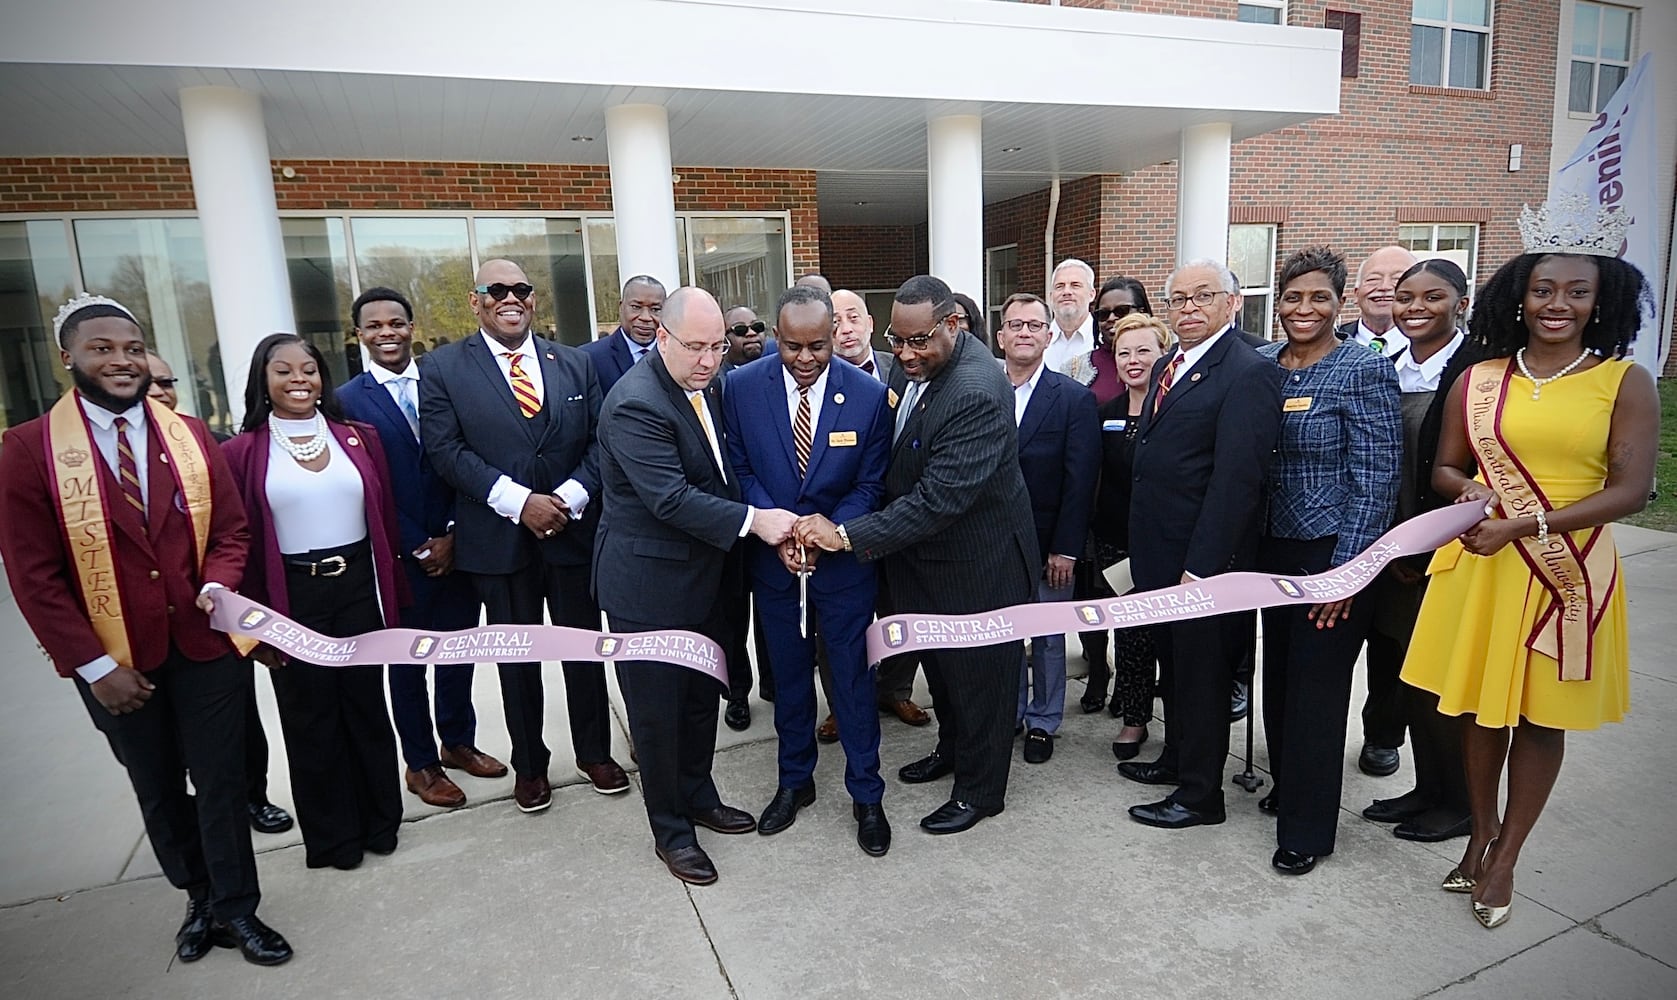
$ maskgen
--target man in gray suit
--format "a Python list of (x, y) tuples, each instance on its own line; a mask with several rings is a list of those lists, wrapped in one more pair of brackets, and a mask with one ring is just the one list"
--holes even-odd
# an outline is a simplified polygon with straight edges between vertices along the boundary
[[(923, 275), (908, 279), (896, 293), (888, 339), (900, 367), (892, 388), (900, 399), (883, 509), (835, 525), (819, 514), (800, 518), (795, 534), (802, 543), (829, 551), (854, 551), (861, 562), (882, 560), (893, 613), (977, 614), (1031, 600), (1040, 563), (1028, 492), (1018, 463), (1012, 389), (985, 344), (955, 327), (953, 294), (943, 280)], [(1019, 639), (989, 646), (936, 651), (923, 657), (939, 721), (939, 741), (934, 753), (899, 770), (899, 777), (910, 784), (955, 774), (951, 799), (920, 821), (933, 834), (958, 833), (1004, 810), (1023, 646)]]
[[(740, 486), (727, 470), (719, 368), (728, 349), (720, 307), (705, 290), (686, 286), (664, 302), (656, 351), (626, 371), (604, 400), (599, 427), (602, 515), (594, 546), (594, 590), (611, 630), (625, 632), (688, 628), (727, 646), (730, 633), (725, 613), (727, 599), (739, 592), (739, 541), (750, 533), (775, 546), (787, 537), (795, 517), (785, 510), (753, 508), (741, 502)], [(676, 878), (695, 885), (715, 882), (716, 868), (695, 838), (694, 824), (728, 835), (755, 830), (752, 814), (722, 804), (711, 775), (720, 690), (712, 680), (685, 667), (647, 661), (618, 660), (616, 666), (641, 774), (643, 793), (657, 854)]]

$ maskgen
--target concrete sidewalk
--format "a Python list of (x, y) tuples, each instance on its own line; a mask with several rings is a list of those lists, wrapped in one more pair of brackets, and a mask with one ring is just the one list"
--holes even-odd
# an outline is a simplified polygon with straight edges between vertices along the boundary
[[(1512, 921), (1491, 933), (1473, 921), (1466, 899), (1437, 889), (1464, 843), (1410, 844), (1358, 816), (1367, 801), (1408, 790), (1411, 772), (1371, 780), (1355, 770), (1358, 725), (1353, 717), (1338, 851), (1307, 878), (1285, 879), (1269, 869), (1274, 824), (1232, 785), (1226, 825), (1168, 834), (1131, 823), (1124, 808), (1156, 796), (1116, 776), (1108, 747), (1118, 725), (1106, 716), (1077, 714), (1078, 683), (1051, 763), (1014, 766), (1007, 812), (956, 838), (925, 837), (915, 824), (947, 796), (947, 785), (902, 786), (894, 769), (931, 748), (935, 734), (883, 720), (888, 809), (897, 838), (886, 859), (869, 859), (856, 849), (837, 747), (823, 748), (818, 802), (778, 837), (701, 835), (722, 874), (718, 885), (692, 889), (672, 880), (655, 858), (638, 795), (599, 797), (572, 772), (558, 671), (549, 674), (547, 733), (559, 786), (551, 811), (525, 817), (510, 805), (511, 782), (459, 778), (472, 803), (446, 814), (410, 797), (399, 851), (349, 872), (305, 870), (297, 834), (256, 838), (264, 895), (261, 915), (290, 938), (298, 957), (280, 969), (259, 969), (222, 950), (189, 967), (173, 963), (172, 940), (184, 898), (159, 877), (127, 782), (71, 690), (42, 659), (8, 592), (0, 591), (0, 633), (9, 695), (0, 706), (0, 747), (16, 781), (0, 810), (0, 995), (8, 997), (300, 997), (577, 996), (643, 998), (1239, 997), (1286, 993), (1298, 998), (1677, 997), (1677, 770), (1661, 753), (1677, 724), (1677, 669), (1667, 651), (1677, 636), (1677, 535), (1617, 528), (1631, 604), (1633, 709), (1626, 723), (1575, 737), (1551, 803), (1524, 854)], [(772, 707), (754, 701), (754, 726), (742, 735), (720, 728), (716, 778), (726, 801), (757, 813), (775, 790)], [(493, 670), (482, 670), (476, 690), (482, 748), (505, 759), (508, 750)], [(258, 683), (272, 749), (272, 798), (290, 806), (284, 754), (268, 682)], [(620, 699), (615, 753), (629, 764)]]

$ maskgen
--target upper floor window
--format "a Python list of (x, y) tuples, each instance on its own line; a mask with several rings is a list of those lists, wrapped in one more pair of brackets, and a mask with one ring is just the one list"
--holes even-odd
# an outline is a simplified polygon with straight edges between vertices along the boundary
[(1492, 15), (1492, 0), (1412, 0), (1412, 14), (1410, 82), (1415, 85), (1438, 86), (1467, 89), (1488, 89)]
[(1629, 73), (1633, 43), (1633, 10), (1623, 7), (1580, 0), (1574, 4), (1568, 111), (1593, 115), (1602, 109)]
[(1237, 21), (1276, 25), (1286, 24), (1286, 0), (1241, 0), (1237, 6)]
[(1400, 225), (1397, 243), (1408, 248), (1422, 259), (1445, 258), (1457, 264), (1469, 278), (1471, 284), (1476, 273), (1478, 242), (1478, 225), (1474, 223), (1417, 223)]

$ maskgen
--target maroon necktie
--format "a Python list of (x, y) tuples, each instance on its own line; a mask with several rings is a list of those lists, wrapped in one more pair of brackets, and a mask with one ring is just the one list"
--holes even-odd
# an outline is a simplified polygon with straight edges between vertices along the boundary
[(138, 475), (137, 462), (129, 444), (126, 432), (128, 421), (123, 417), (117, 417), (114, 423), (117, 436), (118, 468), (119, 480), (124, 496), (144, 520), (146, 516), (145, 505)]
[(811, 409), (808, 396), (810, 387), (799, 387), (799, 400), (794, 422), (794, 440), (799, 474), (801, 478), (807, 473), (807, 466), (813, 443), (811, 420)]
[(1185, 354), (1179, 352), (1161, 376), (1154, 402), (1154, 412), (1157, 413), (1173, 383), (1177, 371), (1185, 359)]

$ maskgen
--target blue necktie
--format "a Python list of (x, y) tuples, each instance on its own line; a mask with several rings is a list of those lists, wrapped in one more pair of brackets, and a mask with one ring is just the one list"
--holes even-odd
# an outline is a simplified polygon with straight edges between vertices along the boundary
[(406, 418), (412, 432), (417, 440), (419, 436), (419, 419), (416, 402), (414, 396), (415, 380), (400, 376), (396, 381), (399, 406)]

